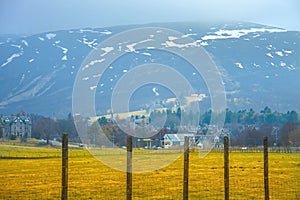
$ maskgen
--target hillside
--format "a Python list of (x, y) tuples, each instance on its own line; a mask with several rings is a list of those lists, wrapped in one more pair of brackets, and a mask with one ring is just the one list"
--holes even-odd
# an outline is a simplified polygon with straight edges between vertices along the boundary
[[(227, 95), (227, 105), (231, 109), (253, 108), (257, 110), (261, 109), (267, 105), (277, 111), (295, 110), (299, 111), (300, 87), (300, 32), (288, 31), (280, 28), (243, 22), (209, 23), (185, 22), (187, 23), (171, 23), (121, 26), (102, 28), (87, 28), (49, 32), (20, 38), (16, 37), (0, 36), (0, 83), (1, 87), (0, 94), (0, 113), (9, 114), (23, 110), (27, 112), (62, 117), (72, 111), (72, 93), (74, 81), (77, 73), (87, 55), (104, 40), (119, 33), (133, 28), (152, 27), (156, 26), (173, 29), (182, 33), (195, 40), (197, 45), (202, 46), (211, 56), (220, 69)], [(205, 81), (193, 71), (185, 61), (172, 55), (158, 51), (147, 49), (147, 50), (135, 53), (130, 53), (125, 57), (114, 62), (98, 84), (96, 95), (96, 106), (97, 114), (106, 114), (110, 108), (111, 92), (118, 80), (128, 71), (138, 65), (148, 63), (159, 63), (173, 67), (186, 77), (191, 83), (198, 93), (209, 94)], [(157, 102), (174, 97), (171, 91), (161, 85), (149, 84), (139, 89), (134, 95), (130, 106), (132, 110), (144, 109)], [(203, 108), (210, 108), (210, 98), (206, 98), (202, 103)], [(133, 57), (137, 60), (133, 63)]]

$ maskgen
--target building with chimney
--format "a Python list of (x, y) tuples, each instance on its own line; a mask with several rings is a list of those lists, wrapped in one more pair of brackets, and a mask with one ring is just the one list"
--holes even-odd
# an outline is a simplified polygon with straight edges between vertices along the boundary
[(23, 112), (9, 116), (4, 116), (0, 115), (0, 128), (2, 133), (2, 137), (5, 138), (9, 139), (16, 138), (31, 138), (32, 121), (30, 116)]

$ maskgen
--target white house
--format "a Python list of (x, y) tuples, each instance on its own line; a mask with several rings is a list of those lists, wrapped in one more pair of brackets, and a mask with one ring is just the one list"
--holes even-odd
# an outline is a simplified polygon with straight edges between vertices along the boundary
[(185, 136), (191, 137), (190, 138), (190, 143), (194, 143), (195, 141), (195, 135), (192, 133), (179, 133), (175, 134), (166, 134), (163, 139), (164, 139), (164, 148), (177, 147), (184, 146), (184, 140)]

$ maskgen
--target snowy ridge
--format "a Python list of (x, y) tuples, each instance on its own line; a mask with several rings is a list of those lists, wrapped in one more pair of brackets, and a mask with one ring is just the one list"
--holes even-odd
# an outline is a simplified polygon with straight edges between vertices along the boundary
[[(251, 33), (262, 33), (266, 32), (270, 33), (283, 32), (287, 32), (287, 30), (275, 28), (251, 28), (249, 29), (230, 30), (219, 30), (215, 32), (210, 35), (206, 35), (201, 38), (203, 40), (211, 40), (222, 39), (226, 39), (239, 38), (247, 35)], [(252, 37), (257, 37), (260, 35), (258, 34), (254, 36)]]

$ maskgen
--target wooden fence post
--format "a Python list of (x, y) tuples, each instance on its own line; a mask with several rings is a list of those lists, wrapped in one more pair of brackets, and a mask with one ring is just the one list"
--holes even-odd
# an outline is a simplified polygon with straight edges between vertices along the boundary
[(229, 200), (229, 143), (228, 138), (226, 135), (224, 138), (224, 198), (225, 200)]
[(188, 186), (189, 170), (189, 137), (185, 136), (184, 145), (184, 177), (183, 194), (183, 200), (188, 200)]
[(127, 200), (131, 200), (132, 198), (132, 136), (128, 135), (127, 138), (127, 172), (126, 170), (127, 176), (127, 183), (126, 198)]
[(265, 196), (265, 200), (269, 200), (269, 187), (268, 170), (268, 138), (266, 135), (264, 138), (264, 143), (263, 141), (264, 145), (264, 186)]
[(62, 188), (61, 199), (63, 200), (67, 200), (68, 198), (68, 135), (67, 133), (63, 133), (62, 142)]

